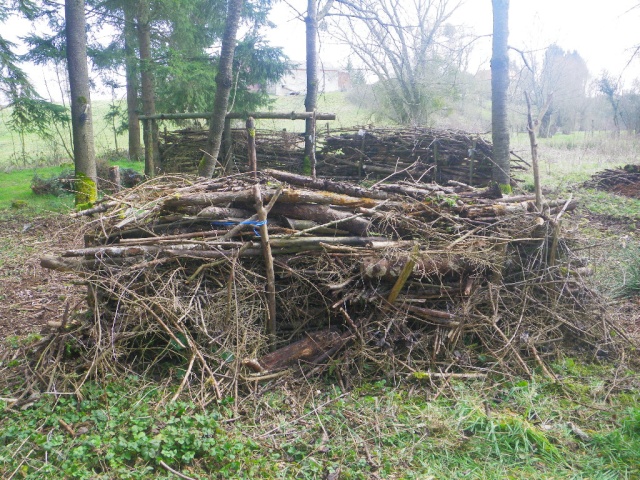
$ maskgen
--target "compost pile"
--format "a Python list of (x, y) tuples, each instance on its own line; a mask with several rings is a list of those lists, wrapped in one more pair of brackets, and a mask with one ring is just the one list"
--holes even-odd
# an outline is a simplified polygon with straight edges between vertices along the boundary
[[(327, 130), (317, 130), (317, 175), (343, 180), (377, 180), (390, 177), (394, 180), (414, 179), (445, 184), (450, 180), (458, 181), (477, 186), (487, 186), (491, 179), (492, 161), (492, 144), (480, 136), (460, 131), (421, 128)], [(258, 130), (255, 138), (259, 168), (278, 169), (301, 173), (305, 170), (304, 157), (304, 135), (283, 131)], [(186, 129), (165, 134), (163, 143), (160, 147), (162, 167), (165, 172), (194, 173), (206, 147), (207, 131)], [(248, 171), (247, 138), (245, 130), (231, 130), (233, 158), (228, 171)], [(513, 158), (512, 169), (517, 171), (525, 166), (523, 159)]]
[[(273, 171), (208, 180), (171, 176), (160, 177), (110, 198), (89, 212), (85, 247), (42, 259), (45, 267), (76, 272), (89, 287), (90, 320), (61, 327), (62, 345), (73, 344), (85, 360), (86, 377), (131, 369), (165, 375), (180, 370), (183, 385), (210, 399), (237, 393), (237, 387), (282, 376), (302, 378), (328, 370), (345, 388), (353, 379), (381, 375), (421, 379), (452, 375), (473, 376), (495, 372), (529, 374), (538, 366), (552, 376), (545, 363), (567, 345), (591, 355), (614, 355), (606, 316), (597, 308), (579, 279), (579, 260), (570, 255), (559, 226), (561, 215), (574, 208), (575, 202), (560, 200), (546, 202), (543, 213), (537, 215), (532, 197), (489, 198), (491, 191), (458, 185), (448, 186), (418, 182), (375, 185), (371, 188)], [(59, 357), (53, 347), (39, 360), (43, 379)]]
[(640, 198), (640, 165), (633, 165), (629, 164), (621, 168), (604, 170), (594, 175), (589, 181), (585, 182), (585, 187), (590, 188), (594, 188), (625, 196), (632, 198)]

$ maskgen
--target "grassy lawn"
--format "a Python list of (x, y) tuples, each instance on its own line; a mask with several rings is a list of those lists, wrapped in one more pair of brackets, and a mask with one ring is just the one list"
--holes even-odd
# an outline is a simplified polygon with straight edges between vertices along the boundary
[(550, 383), (542, 377), (485, 382), (455, 382), (430, 388), (408, 383), (396, 389), (383, 381), (358, 387), (346, 394), (331, 384), (295, 385), (285, 390), (263, 390), (237, 404), (230, 398), (204, 408), (189, 400), (166, 402), (175, 386), (159, 386), (135, 377), (85, 385), (78, 395), (54, 397), (48, 394), (24, 410), (8, 410), (0, 400), (0, 474), (4, 478), (158, 478), (174, 478), (165, 465), (193, 478), (318, 478), (362, 479), (379, 478), (412, 479), (466, 478), (479, 479), (527, 478), (606, 479), (640, 478), (640, 393), (628, 391), (629, 379), (638, 383), (637, 374), (617, 371), (611, 366), (588, 366), (569, 358), (554, 365), (555, 372), (563, 376), (563, 385)]

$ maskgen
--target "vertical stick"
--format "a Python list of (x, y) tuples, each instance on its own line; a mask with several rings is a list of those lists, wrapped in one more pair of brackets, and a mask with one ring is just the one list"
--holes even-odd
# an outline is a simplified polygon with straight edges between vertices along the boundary
[[(253, 173), (255, 178), (257, 178), (257, 159), (255, 139), (255, 122), (253, 117), (249, 117), (246, 122), (247, 135), (248, 145), (248, 158), (249, 168)], [(260, 206), (262, 203), (260, 200)]]
[(472, 143), (472, 147), (469, 151), (469, 185), (473, 186), (474, 184), (473, 180), (474, 176), (474, 166), (475, 168), (474, 162), (477, 145), (477, 136)]
[(393, 304), (397, 298), (399, 294), (412, 272), (415, 265), (416, 257), (419, 252), (419, 245), (416, 244), (413, 249), (412, 253), (400, 274), (391, 291), (387, 299), (389, 304)]
[(536, 139), (536, 132), (537, 128), (534, 124), (532, 117), (530, 99), (528, 93), (524, 91), (527, 105), (527, 127), (530, 143), (534, 180), (536, 210), (540, 213), (542, 212), (542, 197), (540, 180), (538, 156), (538, 147)]
[(115, 193), (121, 191), (121, 183), (120, 170), (118, 165), (109, 167), (109, 180)]
[(152, 129), (152, 120), (146, 119), (143, 124), (143, 137), (145, 153), (145, 175), (151, 179), (154, 175), (155, 171), (154, 160), (154, 151)]
[(261, 242), (265, 264), (267, 281), (266, 290), (268, 308), (267, 327), (267, 331), (269, 338), (270, 349), (275, 351), (276, 317), (276, 302), (275, 279), (274, 266), (269, 237), (267, 223), (267, 212), (263, 205), (262, 196), (259, 184), (255, 184), (254, 187), (255, 208), (260, 222), (264, 222), (260, 227)]
[(230, 174), (232, 169), (233, 147), (232, 135), (231, 128), (231, 119), (225, 118), (224, 128), (223, 135), (223, 145), (222, 143), (223, 151), (223, 162), (224, 170), (226, 174)]
[(314, 109), (312, 117), (311, 128), (311, 135), (312, 137), (311, 142), (312, 146), (310, 152), (310, 158), (312, 178), (316, 181), (316, 124), (317, 126), (316, 117), (316, 110)]

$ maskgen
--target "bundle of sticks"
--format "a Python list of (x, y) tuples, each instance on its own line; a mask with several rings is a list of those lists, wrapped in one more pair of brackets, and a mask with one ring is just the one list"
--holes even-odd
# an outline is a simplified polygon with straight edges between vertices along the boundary
[(628, 164), (621, 168), (611, 169), (606, 169), (593, 175), (591, 179), (584, 183), (585, 188), (594, 188), (634, 198), (640, 198), (640, 165), (636, 165)]
[[(378, 180), (383, 179), (432, 181), (444, 184), (451, 180), (463, 182), (475, 186), (486, 186), (490, 182), (493, 167), (491, 143), (481, 136), (459, 131), (417, 128), (330, 130), (318, 129), (316, 136), (317, 154), (317, 175), (344, 180)], [(281, 169), (302, 174), (304, 162), (304, 135), (285, 131), (259, 130), (255, 138), (258, 163), (261, 169)], [(161, 150), (162, 167), (165, 172), (193, 173), (197, 171), (197, 165), (206, 149), (207, 131), (185, 129), (165, 134)], [(246, 132), (240, 128), (231, 131), (234, 171), (248, 171)], [(526, 162), (514, 156), (511, 169), (516, 170), (524, 168)], [(221, 164), (226, 164), (226, 159), (221, 159)]]
[(42, 259), (45, 267), (77, 272), (90, 287), (90, 303), (94, 318), (87, 342), (95, 371), (114, 368), (113, 358), (155, 369), (163, 360), (182, 358), (188, 366), (187, 377), (215, 386), (218, 397), (241, 381), (258, 381), (296, 365), (318, 371), (340, 356), (342, 375), (348, 376), (363, 358), (380, 368), (411, 373), (441, 368), (487, 372), (496, 370), (532, 372), (527, 358), (541, 362), (568, 333), (598, 348), (609, 340), (599, 317), (591, 326), (584, 296), (576, 278), (558, 279), (547, 269), (549, 250), (564, 245), (548, 236), (561, 214), (574, 208), (574, 201), (548, 201), (543, 212), (535, 212), (533, 196), (490, 199), (487, 191), (456, 183), (449, 185), (401, 182), (369, 187), (268, 170), (254, 177), (244, 174), (210, 180), (191, 180), (185, 177), (161, 177), (108, 199), (82, 215), (91, 216), (86, 227), (86, 246)]

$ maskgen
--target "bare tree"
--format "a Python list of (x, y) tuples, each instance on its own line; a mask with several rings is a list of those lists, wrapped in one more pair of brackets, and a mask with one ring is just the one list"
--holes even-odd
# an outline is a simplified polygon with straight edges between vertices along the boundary
[(620, 132), (620, 125), (619, 121), (620, 113), (620, 96), (621, 90), (620, 81), (613, 78), (607, 71), (603, 71), (600, 77), (596, 82), (598, 90), (605, 95), (612, 109), (614, 128), (614, 135), (619, 136)]
[(507, 115), (507, 96), (509, 84), (508, 31), (508, 20), (509, 0), (492, 0), (493, 10), (493, 33), (491, 67), (492, 103), (492, 135), (494, 158), (494, 164), (492, 178), (499, 186), (503, 193), (510, 193), (511, 189), (510, 182), (510, 154), (509, 135)]
[(97, 179), (92, 121), (89, 81), (87, 61), (85, 5), (84, 0), (65, 0), (66, 40), (66, 49), (70, 88), (74, 159), (76, 183), (76, 194), (75, 201), (76, 205), (83, 205), (93, 203), (97, 198)]
[(442, 98), (450, 93), (455, 76), (466, 56), (455, 40), (458, 30), (447, 22), (460, 5), (459, 1), (447, 0), (417, 0), (410, 2), (402, 0), (335, 0), (335, 10), (328, 15), (334, 20), (331, 25), (334, 35), (347, 44), (365, 67), (377, 77), (396, 119), (402, 123), (422, 124), (426, 122), (430, 113), (442, 107)]
[(218, 73), (216, 77), (216, 89), (213, 112), (210, 122), (207, 145), (207, 154), (202, 160), (199, 166), (199, 176), (212, 178), (220, 149), (229, 97), (233, 84), (233, 63), (237, 32), (240, 21), (243, 0), (228, 0), (227, 13), (222, 41), (221, 53), (219, 61)]

